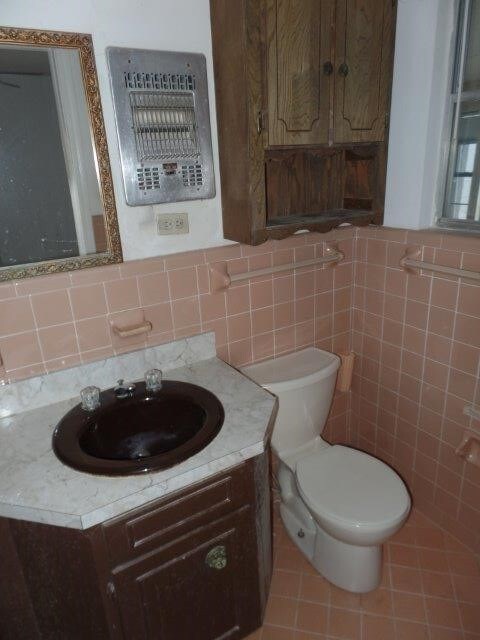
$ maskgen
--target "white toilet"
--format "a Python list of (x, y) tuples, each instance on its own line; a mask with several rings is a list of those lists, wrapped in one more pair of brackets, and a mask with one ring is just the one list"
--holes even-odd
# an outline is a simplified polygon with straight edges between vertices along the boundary
[(346, 446), (330, 445), (321, 438), (333, 397), (340, 359), (334, 354), (311, 347), (303, 350), (243, 368), (243, 373), (278, 397), (279, 409), (272, 436), (272, 447), (279, 460), (278, 477), (281, 493), (280, 513), (288, 533), (307, 558), (322, 575), (337, 586), (353, 592), (367, 592), (377, 588), (381, 579), (382, 557), (382, 543), (399, 530), (407, 518), (411, 504), (410, 497), (402, 480), (391, 468), (376, 458)]

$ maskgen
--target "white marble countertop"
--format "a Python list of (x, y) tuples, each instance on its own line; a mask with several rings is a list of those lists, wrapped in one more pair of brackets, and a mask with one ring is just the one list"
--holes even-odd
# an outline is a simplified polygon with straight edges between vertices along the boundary
[[(213, 358), (188, 363), (184, 366), (168, 371), (164, 378), (190, 382), (204, 387), (214, 393), (224, 405), (225, 420), (221, 431), (207, 447), (189, 459), (169, 469), (132, 476), (114, 477), (92, 475), (74, 470), (60, 462), (53, 452), (51, 444), (53, 429), (63, 414), (79, 401), (77, 397), (0, 418), (0, 516), (81, 529), (85, 529), (230, 468), (262, 452), (270, 435), (274, 417), (275, 398), (219, 359)], [(102, 388), (114, 385), (115, 380), (109, 380)], [(126, 374), (124, 378), (133, 379)]]

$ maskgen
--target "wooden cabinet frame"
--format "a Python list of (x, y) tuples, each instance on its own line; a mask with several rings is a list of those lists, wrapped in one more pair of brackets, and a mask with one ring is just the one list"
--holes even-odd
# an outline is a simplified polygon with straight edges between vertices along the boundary
[[(301, 229), (327, 231), (346, 221), (356, 225), (381, 224), (383, 219), (386, 153), (386, 124), (389, 105), (395, 10), (395, 0), (329, 0), (325, 3), (312, 0), (210, 0), (222, 192), (223, 225), (225, 238), (248, 244), (259, 244), (270, 238), (283, 238)], [(340, 65), (349, 59), (349, 49), (339, 45), (347, 32), (356, 33), (359, 24), (346, 20), (351, 1), (374, 31), (365, 40), (381, 44), (382, 52), (379, 70), (372, 64), (364, 69), (367, 77), (383, 78), (376, 93), (377, 109), (371, 93), (356, 100), (354, 95), (365, 78), (340, 74)], [(365, 105), (367, 127), (363, 129), (352, 119), (350, 106), (356, 102)], [(352, 163), (350, 154), (364, 155), (364, 161), (356, 164), (357, 179), (352, 179)], [(290, 57), (278, 51), (279, 43), (288, 44), (294, 52)], [(380, 20), (374, 11), (363, 11), (363, 5), (371, 9), (377, 3), (382, 9)], [(363, 51), (363, 59), (370, 62), (378, 56), (375, 52)], [(310, 53), (307, 47), (317, 33), (321, 39)], [(290, 95), (292, 86), (300, 87), (301, 101)], [(306, 12), (293, 21), (295, 5)], [(298, 29), (288, 32), (289, 21)], [(295, 63), (302, 71), (296, 79)], [(339, 15), (344, 22), (341, 29), (338, 23)], [(289, 179), (281, 182), (282, 171)], [(315, 193), (311, 190), (316, 184), (319, 190)], [(323, 66), (331, 62), (331, 69)]]

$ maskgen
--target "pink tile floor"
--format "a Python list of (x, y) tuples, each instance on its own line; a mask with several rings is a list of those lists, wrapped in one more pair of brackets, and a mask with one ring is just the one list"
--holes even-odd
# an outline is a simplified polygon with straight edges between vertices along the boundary
[(321, 577), (305, 559), (288, 537), (279, 518), (274, 519), (274, 570), (269, 600), (263, 627), (250, 636), (250, 640), (480, 640), (480, 564), (474, 554), (417, 511), (413, 511), (405, 526), (385, 547), (384, 570), (381, 586), (375, 591), (364, 595), (352, 594), (335, 587)]

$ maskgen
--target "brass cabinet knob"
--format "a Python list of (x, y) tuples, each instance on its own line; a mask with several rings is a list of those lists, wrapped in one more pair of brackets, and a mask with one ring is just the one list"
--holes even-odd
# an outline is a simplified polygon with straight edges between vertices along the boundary
[(205, 558), (205, 562), (207, 566), (213, 569), (220, 570), (225, 568), (227, 564), (227, 560), (226, 547), (223, 545), (219, 545), (212, 548), (207, 554)]
[(339, 75), (345, 77), (347, 76), (349, 72), (349, 68), (347, 64), (345, 63), (343, 63), (339, 66), (338, 71)]

